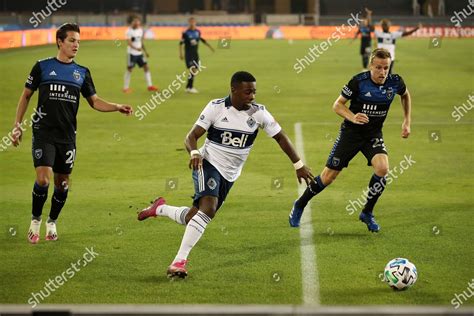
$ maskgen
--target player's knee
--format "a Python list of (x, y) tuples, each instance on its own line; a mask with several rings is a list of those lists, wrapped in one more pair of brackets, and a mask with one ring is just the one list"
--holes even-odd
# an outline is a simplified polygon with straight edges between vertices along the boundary
[(55, 176), (55, 188), (60, 191), (64, 191), (68, 190), (69, 186), (69, 177), (67, 176)]
[(49, 184), (49, 177), (45, 176), (37, 176), (36, 183), (41, 186), (44, 187), (44, 186), (48, 186)]
[(385, 165), (376, 166), (375, 169), (375, 174), (380, 177), (384, 177), (388, 174), (389, 170), (389, 166), (384, 164)]

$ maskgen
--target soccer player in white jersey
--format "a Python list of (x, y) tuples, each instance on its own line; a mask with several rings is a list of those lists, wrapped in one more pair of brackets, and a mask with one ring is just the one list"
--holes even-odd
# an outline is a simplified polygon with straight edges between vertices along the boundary
[(132, 69), (137, 65), (144, 70), (147, 87), (147, 91), (158, 91), (158, 88), (153, 85), (151, 75), (147, 61), (149, 54), (145, 48), (143, 41), (144, 39), (144, 31), (141, 25), (141, 19), (137, 16), (131, 16), (129, 19), (130, 23), (130, 27), (128, 28), (126, 33), (127, 41), (127, 69), (124, 76), (124, 80), (123, 93), (131, 93), (130, 84)]
[[(259, 130), (263, 129), (268, 136), (274, 138), (293, 163), (298, 181), (305, 180), (307, 185), (313, 178), (310, 170), (300, 159), (290, 140), (277, 122), (264, 106), (255, 103), (256, 81), (253, 75), (244, 71), (238, 71), (231, 78), (231, 93), (228, 97), (210, 101), (204, 109), (193, 127), (186, 137), (185, 146), (190, 155), (189, 167), (193, 169), (192, 175), (195, 189), (192, 207), (178, 207), (167, 205), (162, 197), (157, 198), (152, 205), (142, 211), (138, 215), (138, 220), (159, 216), (168, 217), (179, 224), (186, 226), (180, 249), (166, 272), (169, 277), (176, 277), (185, 278), (187, 274), (186, 266), (189, 253), (202, 236), (206, 227), (210, 222), (223, 203), (233, 184), (239, 176)], [(196, 141), (207, 132), (207, 137), (203, 146), (198, 150)]]
[(377, 40), (377, 48), (383, 48), (389, 51), (391, 56), (391, 63), (389, 71), (390, 75), (392, 72), (395, 60), (395, 47), (396, 39), (403, 37), (408, 36), (415, 32), (422, 27), (421, 23), (415, 28), (409, 31), (400, 31), (390, 32), (390, 28), (391, 24), (390, 20), (386, 19), (382, 19), (381, 22), (382, 31), (378, 30), (375, 30), (374, 33)]

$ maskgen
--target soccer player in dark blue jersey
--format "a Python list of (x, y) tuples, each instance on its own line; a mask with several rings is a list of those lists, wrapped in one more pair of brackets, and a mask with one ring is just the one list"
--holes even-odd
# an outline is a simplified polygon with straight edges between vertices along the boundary
[[(201, 33), (196, 27), (196, 19), (192, 17), (188, 19), (189, 24), (188, 29), (182, 33), (182, 38), (179, 45), (179, 56), (181, 60), (185, 59), (186, 66), (189, 70), (189, 74), (187, 83), (186, 88), (186, 92), (191, 93), (198, 93), (198, 90), (193, 87), (194, 77), (197, 73), (199, 67), (200, 61), (198, 53), (198, 46), (200, 41), (208, 47), (213, 52), (215, 52), (213, 48), (205, 39), (201, 37)], [(183, 55), (183, 44), (184, 46), (184, 58)]]
[(111, 112), (116, 111), (128, 115), (132, 114), (132, 108), (128, 105), (115, 104), (104, 100), (97, 95), (89, 69), (77, 64), (73, 60), (79, 50), (80, 32), (78, 25), (67, 23), (60, 26), (56, 33), (56, 41), (58, 49), (57, 56), (41, 60), (36, 63), (26, 81), (25, 87), (18, 103), (13, 131), (13, 146), (18, 146), (25, 128), (23, 118), (34, 91), (39, 90), (38, 105), (32, 123), (33, 134), (32, 145), (32, 153), (36, 176), (32, 194), (32, 219), (28, 234), (28, 240), (34, 244), (38, 243), (41, 223), (42, 210), (47, 197), (51, 171), (54, 172), (54, 191), (51, 201), (51, 208), (46, 225), (46, 240), (57, 240), (56, 220), (67, 199), (69, 176), (72, 171), (76, 155), (76, 117), (79, 105), (79, 99), (81, 94), (95, 110), (103, 112)]
[[(333, 108), (336, 113), (344, 118), (339, 135), (336, 140), (323, 171), (313, 180), (299, 199), (295, 201), (289, 217), (291, 227), (298, 227), (304, 209), (309, 201), (334, 181), (343, 168), (347, 167), (350, 161), (358, 152), (362, 152), (367, 159), (368, 165), (374, 167), (374, 173), (369, 182), (369, 191), (367, 195), (367, 201), (358, 218), (365, 223), (371, 232), (378, 232), (380, 228), (374, 218), (373, 213), (374, 206), (386, 186), (386, 176), (389, 171), (388, 154), (383, 140), (382, 127), (388, 113), (391, 104), (397, 94), (401, 95), (401, 101), (404, 113), (401, 136), (406, 139), (410, 134), (411, 112), (411, 98), (403, 80), (399, 75), (393, 74), (389, 75), (391, 59), (390, 53), (384, 49), (375, 49), (370, 56), (370, 71), (361, 73), (353, 77), (343, 88), (341, 94), (335, 102)], [(349, 108), (345, 104), (350, 100)]]
[(371, 34), (374, 30), (374, 26), (372, 24), (372, 11), (367, 8), (365, 8), (366, 13), (366, 17), (359, 26), (358, 30), (355, 35), (353, 40), (355, 40), (360, 34), (361, 38), (360, 54), (362, 57), (362, 62), (364, 70), (367, 69), (369, 59), (372, 49)]

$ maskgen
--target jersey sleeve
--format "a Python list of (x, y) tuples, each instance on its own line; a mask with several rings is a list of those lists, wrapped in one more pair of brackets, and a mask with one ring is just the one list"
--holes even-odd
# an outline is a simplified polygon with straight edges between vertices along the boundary
[(81, 93), (85, 99), (91, 96), (96, 94), (95, 86), (94, 85), (89, 69), (87, 69), (86, 72), (84, 81), (81, 88)]
[(374, 33), (375, 37), (380, 38), (378, 37), (382, 37), (382, 33), (384, 33), (379, 30), (374, 30)]
[(391, 33), (393, 38), (395, 39), (400, 38), (403, 36), (403, 32), (401, 31), (396, 31)]
[(25, 87), (30, 89), (34, 92), (38, 87), (41, 81), (41, 67), (39, 62), (36, 62), (36, 63), (33, 67), (25, 83)]
[(263, 110), (261, 127), (266, 133), (269, 137), (273, 137), (280, 132), (282, 128), (281, 127), (271, 114), (271, 113), (264, 108)]
[(216, 119), (217, 111), (216, 105), (212, 102), (210, 102), (204, 109), (201, 113), (195, 124), (196, 125), (198, 125), (206, 130), (208, 130), (210, 126), (214, 123)]
[(130, 28), (128, 30), (127, 28), (126, 34), (126, 38), (129, 40), (133, 39), (132, 38), (132, 32)]
[(181, 41), (180, 39), (180, 44), (184, 44), (186, 39), (186, 32), (182, 32)]
[(352, 99), (356, 97), (359, 89), (358, 85), (358, 81), (354, 78), (353, 78), (342, 88), (341, 95), (342, 96), (347, 99)]
[(403, 81), (402, 77), (399, 77), (399, 84), (397, 94), (401, 95), (405, 94), (406, 90), (407, 90), (404, 80)]

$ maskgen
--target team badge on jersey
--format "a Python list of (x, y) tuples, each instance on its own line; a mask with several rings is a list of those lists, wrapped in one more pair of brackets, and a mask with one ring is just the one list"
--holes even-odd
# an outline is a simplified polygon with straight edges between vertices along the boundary
[(392, 99), (393, 97), (393, 88), (391, 87), (390, 86), (387, 90), (386, 95), (388, 99)]
[(212, 190), (214, 190), (216, 188), (217, 184), (216, 180), (215, 179), (211, 177), (212, 178), (209, 178), (207, 182), (207, 186)]
[(247, 121), (248, 126), (251, 128), (253, 128), (256, 123), (256, 122), (254, 118), (250, 116), (248, 120)]
[(37, 159), (40, 159), (41, 158), (43, 153), (42, 149), (35, 149), (34, 153), (34, 157)]
[(79, 71), (75, 70), (74, 69), (73, 76), (76, 81), (79, 81), (81, 79), (81, 75)]

